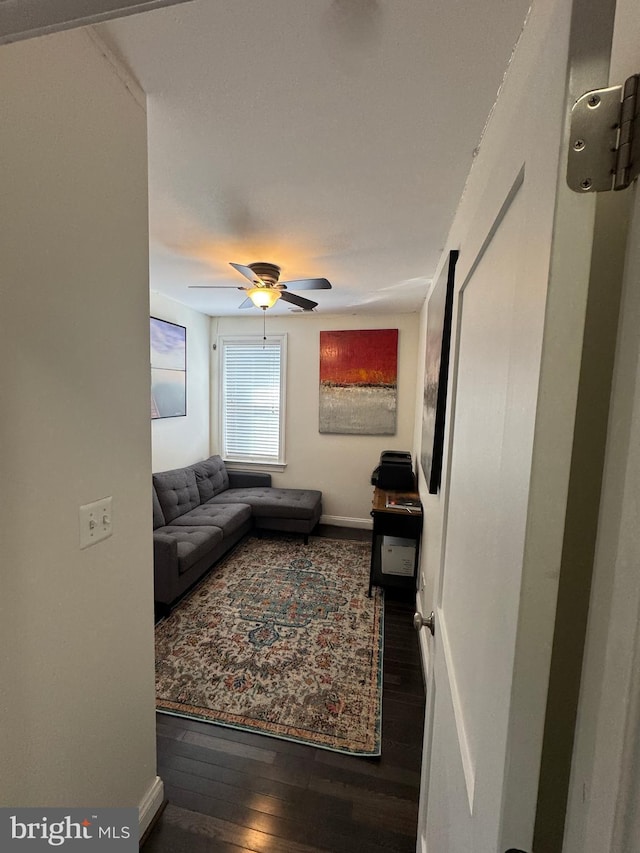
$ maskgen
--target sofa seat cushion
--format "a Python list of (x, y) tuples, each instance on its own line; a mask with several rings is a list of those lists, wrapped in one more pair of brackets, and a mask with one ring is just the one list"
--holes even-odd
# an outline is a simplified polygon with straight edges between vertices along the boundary
[(228, 488), (229, 484), (229, 476), (222, 458), (218, 455), (214, 455), (203, 461), (189, 466), (195, 473), (196, 481), (200, 496), (200, 502), (204, 503), (210, 499)]
[(180, 516), (201, 504), (200, 494), (197, 486), (195, 472), (189, 468), (181, 468), (153, 474), (153, 482), (160, 505), (167, 525)]
[(322, 495), (321, 491), (270, 487), (268, 488), (249, 488), (229, 489), (210, 500), (207, 505), (222, 503), (245, 503), (250, 505), (254, 516), (262, 517), (311, 519), (316, 515), (321, 502)]
[(232, 534), (251, 518), (251, 507), (247, 504), (208, 504), (198, 507), (175, 519), (171, 524), (177, 526), (213, 526), (220, 528), (225, 536)]
[(156, 536), (173, 539), (177, 544), (178, 570), (180, 574), (184, 573), (214, 549), (223, 540), (223, 533), (220, 528), (212, 526), (196, 526), (168, 525), (153, 532)]

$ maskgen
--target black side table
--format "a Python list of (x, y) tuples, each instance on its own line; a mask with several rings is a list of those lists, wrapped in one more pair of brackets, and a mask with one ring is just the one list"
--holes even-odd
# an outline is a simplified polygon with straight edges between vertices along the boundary
[[(373, 519), (373, 529), (368, 596), (371, 596), (372, 586), (391, 587), (415, 590), (417, 571), (419, 560), (419, 546), (423, 523), (423, 513), (421, 507), (409, 510), (401, 506), (388, 506), (389, 501), (401, 498), (409, 498), (419, 503), (419, 495), (414, 493), (387, 491), (375, 487), (373, 497), (371, 515)], [(382, 556), (383, 540), (385, 536), (396, 537), (412, 541), (415, 552), (412, 574), (382, 572), (383, 562)]]

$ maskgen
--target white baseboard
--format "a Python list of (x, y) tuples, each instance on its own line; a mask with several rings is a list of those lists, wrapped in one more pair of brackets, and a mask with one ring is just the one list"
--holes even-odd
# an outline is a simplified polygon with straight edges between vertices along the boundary
[(157, 812), (161, 807), (164, 800), (164, 785), (162, 779), (158, 776), (156, 776), (139, 805), (139, 837), (142, 838)]
[(373, 525), (372, 519), (346, 517), (326, 515), (322, 515), (319, 522), (323, 524), (362, 529), (372, 529)]

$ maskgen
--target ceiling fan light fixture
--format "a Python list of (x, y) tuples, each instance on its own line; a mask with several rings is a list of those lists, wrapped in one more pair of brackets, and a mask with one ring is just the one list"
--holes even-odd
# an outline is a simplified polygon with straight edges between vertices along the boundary
[(257, 287), (248, 289), (247, 294), (256, 307), (265, 309), (273, 307), (280, 297), (280, 291), (271, 288)]

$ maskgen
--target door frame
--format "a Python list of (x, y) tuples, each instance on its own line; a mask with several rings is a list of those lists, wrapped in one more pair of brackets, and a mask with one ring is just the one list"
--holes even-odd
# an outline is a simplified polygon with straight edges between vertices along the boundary
[[(640, 549), (636, 518), (640, 487), (640, 287), (640, 195), (637, 184), (620, 195), (628, 205), (630, 220), (612, 392), (597, 543), (572, 768), (564, 853), (599, 853), (603, 850), (637, 850), (640, 845), (640, 822), (637, 804), (640, 800), (640, 630), (640, 582), (637, 571)], [(634, 0), (618, 0), (616, 14), (609, 85), (620, 85), (632, 74), (640, 72), (640, 17)], [(610, 194), (604, 194), (597, 202), (604, 205)]]

